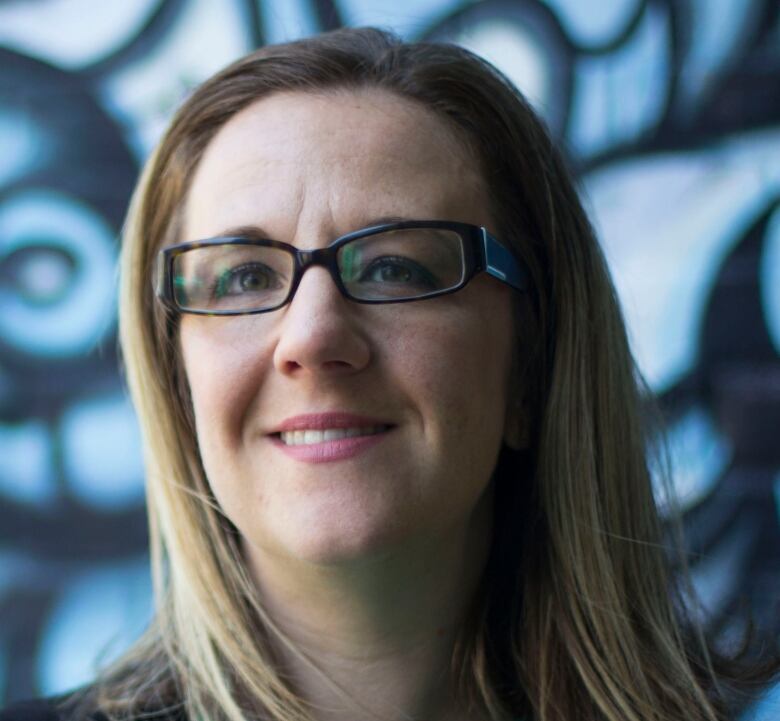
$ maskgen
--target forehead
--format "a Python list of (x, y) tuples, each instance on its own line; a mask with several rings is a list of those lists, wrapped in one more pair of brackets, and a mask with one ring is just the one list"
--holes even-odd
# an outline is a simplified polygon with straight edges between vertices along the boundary
[(285, 219), (296, 224), (329, 215), (333, 231), (347, 232), (373, 217), (396, 216), (426, 218), (443, 217), (486, 225), (486, 206), (482, 177), (472, 153), (458, 131), (449, 122), (418, 103), (377, 88), (319, 93), (289, 92), (273, 94), (245, 108), (226, 123), (208, 145), (193, 178), (185, 210), (185, 235), (190, 239), (217, 234), (226, 226), (257, 223)]

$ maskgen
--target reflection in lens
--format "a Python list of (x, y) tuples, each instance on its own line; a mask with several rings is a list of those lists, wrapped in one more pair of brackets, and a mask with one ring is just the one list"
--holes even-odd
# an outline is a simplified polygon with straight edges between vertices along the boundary
[(286, 296), (291, 282), (294, 262), (292, 255), (277, 248), (246, 244), (225, 243), (191, 248), (177, 255), (174, 260), (173, 277), (174, 296), (178, 305), (185, 310), (197, 310), (209, 312), (226, 312), (268, 309), (279, 305)]
[(342, 246), (338, 253), (338, 265), (341, 278), (350, 295), (355, 298), (365, 300), (389, 300), (421, 297), (445, 291), (458, 286), (462, 281), (465, 267), (461, 237), (453, 231), (434, 228), (414, 228), (386, 232), (356, 239)]

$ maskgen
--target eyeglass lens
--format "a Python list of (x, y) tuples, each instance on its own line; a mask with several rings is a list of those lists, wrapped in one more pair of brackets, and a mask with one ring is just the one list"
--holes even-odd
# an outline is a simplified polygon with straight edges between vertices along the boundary
[[(451, 289), (461, 284), (465, 271), (463, 242), (459, 234), (451, 230), (432, 228), (413, 228), (385, 232), (357, 238), (339, 247), (336, 256), (339, 276), (349, 296), (358, 300), (390, 301), (417, 298)], [(295, 262), (293, 254), (280, 248), (228, 243), (189, 248), (175, 257), (173, 268), (175, 301), (183, 309), (215, 312), (260, 310), (279, 306), (284, 301), (294, 280)]]

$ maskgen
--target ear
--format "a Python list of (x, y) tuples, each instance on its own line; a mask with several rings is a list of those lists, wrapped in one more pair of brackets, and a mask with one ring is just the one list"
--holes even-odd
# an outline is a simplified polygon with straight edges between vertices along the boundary
[(530, 431), (528, 419), (529, 417), (527, 406), (523, 399), (515, 397), (510, 399), (506, 412), (503, 439), (505, 444), (512, 450), (519, 451), (527, 449), (530, 444)]

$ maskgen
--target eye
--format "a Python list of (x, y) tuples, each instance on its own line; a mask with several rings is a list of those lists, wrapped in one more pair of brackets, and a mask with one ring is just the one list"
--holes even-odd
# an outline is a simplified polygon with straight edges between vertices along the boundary
[(430, 271), (418, 263), (408, 258), (397, 256), (386, 256), (375, 259), (364, 269), (359, 278), (360, 282), (388, 283), (430, 287), (437, 287), (437, 281)]
[(281, 288), (281, 281), (277, 272), (264, 264), (258, 263), (251, 263), (227, 270), (218, 276), (214, 293), (218, 299), (226, 296), (260, 292)]

